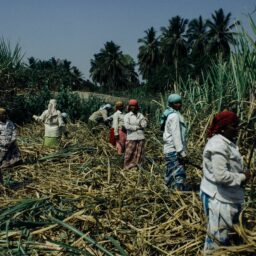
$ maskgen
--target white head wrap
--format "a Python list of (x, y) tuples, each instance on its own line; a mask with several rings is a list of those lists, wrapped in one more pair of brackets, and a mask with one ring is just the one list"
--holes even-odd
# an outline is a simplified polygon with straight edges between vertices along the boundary
[(56, 110), (57, 101), (55, 99), (51, 99), (49, 102), (48, 107), (47, 119), (49, 119), (53, 116), (54, 116), (58, 115), (57, 108)]
[(112, 108), (111, 104), (106, 104), (102, 106), (101, 105), (100, 109), (104, 109), (109, 110)]

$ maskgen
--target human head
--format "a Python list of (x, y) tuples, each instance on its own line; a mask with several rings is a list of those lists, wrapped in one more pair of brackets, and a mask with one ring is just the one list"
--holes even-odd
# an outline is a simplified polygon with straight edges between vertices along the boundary
[(139, 109), (139, 105), (137, 100), (135, 99), (130, 99), (128, 103), (128, 111), (133, 111), (131, 112), (137, 113)]
[(168, 106), (169, 106), (176, 110), (180, 110), (182, 105), (182, 99), (180, 95), (176, 94), (170, 94), (168, 98)]
[(55, 114), (57, 110), (56, 107), (57, 105), (57, 101), (54, 99), (50, 99), (48, 106), (48, 115), (51, 116)]
[(117, 101), (116, 100), (115, 105), (116, 110), (122, 110), (124, 107), (124, 103), (121, 101)]
[(225, 110), (219, 113), (214, 117), (210, 126), (208, 130), (208, 137), (212, 137), (215, 134), (220, 134), (229, 139), (232, 140), (236, 138), (238, 131), (238, 126), (239, 120), (237, 115), (233, 112)]
[(6, 109), (2, 108), (0, 108), (0, 121), (5, 122), (7, 118), (7, 116)]
[(50, 99), (49, 104), (54, 105), (55, 105), (56, 107), (57, 103), (56, 99)]

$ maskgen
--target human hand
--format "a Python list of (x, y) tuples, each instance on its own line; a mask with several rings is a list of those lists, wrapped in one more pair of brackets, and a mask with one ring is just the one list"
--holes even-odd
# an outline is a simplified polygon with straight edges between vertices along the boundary
[(184, 165), (188, 160), (188, 159), (185, 152), (183, 150), (181, 153), (180, 151), (177, 155), (178, 160), (180, 164)]
[(244, 173), (246, 178), (245, 181), (246, 182), (250, 180), (251, 180), (252, 176), (251, 172), (249, 171), (247, 171)]
[(5, 148), (10, 148), (10, 146), (15, 142), (13, 141), (9, 143), (7, 143), (5, 144)]
[(245, 178), (246, 179), (241, 182), (241, 186), (245, 186), (247, 182), (251, 180), (252, 176), (250, 171), (246, 171), (245, 173), (244, 171)]

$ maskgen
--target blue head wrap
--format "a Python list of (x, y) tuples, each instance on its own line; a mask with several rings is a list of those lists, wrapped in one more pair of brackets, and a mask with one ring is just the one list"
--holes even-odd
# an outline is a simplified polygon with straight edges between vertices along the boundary
[(180, 103), (182, 100), (180, 95), (176, 94), (170, 94), (168, 98), (168, 104), (172, 103), (176, 104), (174, 103)]

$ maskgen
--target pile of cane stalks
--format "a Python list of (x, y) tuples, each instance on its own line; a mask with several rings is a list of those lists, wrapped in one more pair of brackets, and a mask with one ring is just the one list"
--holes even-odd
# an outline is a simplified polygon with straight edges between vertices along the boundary
[[(104, 127), (94, 131), (89, 130), (85, 123), (68, 124), (69, 138), (62, 140), (60, 147), (55, 150), (42, 147), (43, 135), (43, 126), (32, 124), (19, 128), (18, 144), (22, 154), (22, 162), (13, 167), (3, 170), (5, 185), (0, 188), (0, 255), (53, 255), (57, 256), (68, 255), (167, 255), (201, 255), (206, 231), (206, 224), (202, 204), (199, 197), (199, 188), (202, 172), (200, 168), (202, 151), (204, 144), (204, 131), (195, 136), (189, 144), (191, 164), (187, 164), (187, 180), (189, 191), (183, 192), (172, 191), (164, 185), (165, 164), (163, 159), (161, 135), (157, 128), (150, 127), (146, 132), (146, 151), (145, 160), (139, 168), (126, 171), (122, 169), (123, 159), (108, 142), (108, 128)], [(256, 202), (254, 196), (254, 183), (246, 185), (246, 201), (240, 219), (240, 224), (234, 228), (241, 238), (241, 244), (223, 248), (214, 255), (256, 255)]]

